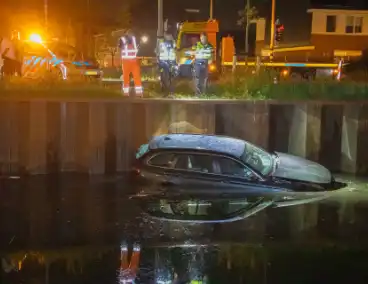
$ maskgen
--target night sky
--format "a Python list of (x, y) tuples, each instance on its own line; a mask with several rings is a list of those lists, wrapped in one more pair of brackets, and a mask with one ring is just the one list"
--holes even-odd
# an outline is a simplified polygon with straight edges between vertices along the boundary
[[(88, 23), (88, 2), (91, 10), (90, 20), (95, 31), (111, 25), (111, 19), (118, 17), (121, 13), (115, 8), (125, 0), (67, 0), (61, 1), (53, 0), (49, 0), (49, 18), (60, 25), (65, 27), (69, 22), (85, 25)], [(312, 0), (311, 4), (309, 0), (276, 0), (276, 15), (285, 26), (285, 40), (289, 40), (296, 41), (303, 40), (301, 35), (307, 33), (310, 28), (310, 16), (305, 11), (312, 6), (331, 5), (348, 5), (363, 8), (368, 8), (368, 0)], [(209, 0), (164, 0), (164, 16), (172, 22), (176, 22), (195, 17), (199, 20), (207, 19), (209, 15)], [(135, 4), (133, 8), (132, 23), (133, 28), (143, 31), (148, 30), (155, 31), (157, 26), (157, 0), (132, 0)], [(238, 17), (238, 11), (245, 7), (245, 0), (215, 0), (214, 15), (219, 21), (222, 30), (226, 30), (242, 29), (236, 25)], [(9, 16), (12, 15), (9, 11), (14, 11), (11, 13), (29, 13), (29, 11), (37, 11), (43, 20), (43, 0), (0, 0), (0, 16), (2, 19), (2, 23), (8, 23)], [(252, 5), (257, 7), (261, 16), (269, 19), (270, 15), (270, 4), (271, 0), (251, 0)], [(200, 14), (187, 14), (184, 9), (200, 9)], [(4, 31), (6, 24), (0, 26)]]

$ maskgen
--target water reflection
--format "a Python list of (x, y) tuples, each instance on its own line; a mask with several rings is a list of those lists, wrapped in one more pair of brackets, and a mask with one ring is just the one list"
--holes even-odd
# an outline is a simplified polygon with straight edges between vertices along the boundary
[[(143, 207), (141, 203), (128, 199), (124, 193), (126, 188), (122, 181), (113, 179), (106, 181), (74, 176), (69, 179), (41, 178), (0, 183), (0, 255), (2, 259), (2, 283), (116, 283), (124, 270), (130, 266), (137, 283), (158, 283), (162, 281), (188, 281), (192, 279), (209, 283), (319, 283), (322, 276), (325, 282), (346, 282), (365, 283), (368, 278), (368, 265), (365, 260), (368, 246), (368, 229), (366, 222), (368, 215), (368, 195), (360, 184), (354, 184), (355, 192), (340, 191), (323, 202), (276, 208), (267, 207), (237, 222), (177, 222), (184, 220), (223, 220), (236, 213), (249, 210), (255, 200), (183, 200), (179, 202), (168, 199), (152, 201)], [(131, 262), (135, 242), (140, 245), (139, 258)], [(126, 263), (122, 249), (125, 241), (129, 250)]]
[(273, 204), (272, 200), (266, 200), (263, 198), (259, 198), (251, 200), (242, 198), (234, 200), (223, 199), (209, 200), (194, 199), (188, 200), (166, 199), (154, 199), (144, 200), (140, 202), (142, 209), (152, 217), (159, 220), (168, 221), (184, 222), (201, 224), (210, 223), (228, 223), (243, 220), (265, 209)]

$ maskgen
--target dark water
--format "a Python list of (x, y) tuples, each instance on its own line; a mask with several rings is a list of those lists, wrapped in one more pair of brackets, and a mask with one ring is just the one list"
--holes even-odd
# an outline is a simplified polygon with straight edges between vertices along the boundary
[(131, 249), (134, 243), (140, 244), (139, 267), (136, 283), (158, 283), (155, 279), (160, 277), (169, 279), (175, 273), (183, 280), (190, 278), (203, 277), (210, 283), (368, 283), (368, 192), (366, 184), (358, 181), (351, 183), (349, 188), (336, 193), (324, 202), (276, 209), (266, 209), (244, 220), (226, 224), (203, 224), (170, 222), (153, 219), (145, 213), (136, 201), (128, 200), (124, 193), (130, 188), (119, 178), (89, 178), (75, 176), (67, 178), (42, 177), (25, 180), (0, 180), (0, 256), (19, 269), (6, 273), (2, 268), (1, 283), (119, 283), (120, 245), (125, 241)]

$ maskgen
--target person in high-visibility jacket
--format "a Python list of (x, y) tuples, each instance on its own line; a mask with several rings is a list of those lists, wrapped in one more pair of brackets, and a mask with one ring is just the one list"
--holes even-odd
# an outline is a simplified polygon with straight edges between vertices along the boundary
[(128, 259), (128, 255), (129, 253), (127, 244), (123, 243), (120, 247), (121, 254), (120, 258), (121, 264), (120, 263), (119, 283), (122, 284), (131, 284), (135, 283), (135, 281), (139, 267), (140, 255), (140, 247), (138, 244), (134, 244), (132, 254), (129, 261)]
[(16, 75), (20, 77), (21, 77), (22, 73), (23, 57), (23, 45), (20, 40), (20, 35), (19, 31), (15, 30), (16, 31), (13, 31), (11, 40), (12, 40), (14, 47), (14, 51), (15, 59), (13, 62), (13, 70)]
[(170, 33), (165, 32), (163, 39), (159, 41), (157, 56), (158, 54), (158, 65), (160, 72), (160, 78), (162, 90), (165, 95), (169, 95), (173, 94), (173, 78), (178, 75), (178, 68), (176, 60), (176, 47), (174, 39)]
[(197, 96), (198, 96), (206, 91), (207, 84), (209, 72), (208, 73), (209, 64), (211, 64), (213, 60), (213, 52), (214, 50), (212, 45), (208, 41), (207, 34), (203, 32), (200, 36), (200, 41), (192, 48), (194, 55), (195, 60), (194, 61), (194, 74), (195, 92)]
[(0, 59), (1, 74), (3, 76), (9, 76), (14, 75), (15, 71), (14, 65), (15, 66), (14, 62), (16, 61), (16, 55), (14, 43), (9, 39), (4, 37), (5, 38), (0, 38), (0, 53), (1, 61)]
[(135, 88), (135, 92), (136, 96), (143, 97), (143, 89), (141, 79), (140, 63), (137, 59), (138, 47), (135, 37), (131, 31), (128, 31), (124, 36), (120, 38), (119, 46), (121, 50), (122, 65), (123, 79), (123, 90), (124, 96), (129, 96), (130, 84), (130, 74), (132, 74), (134, 82)]

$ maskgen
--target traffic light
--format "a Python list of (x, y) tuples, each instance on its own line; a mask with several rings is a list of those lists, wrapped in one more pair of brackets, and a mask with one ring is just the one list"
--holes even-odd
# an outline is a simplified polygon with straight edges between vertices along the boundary
[(283, 37), (284, 27), (284, 25), (280, 24), (276, 24), (275, 29), (275, 41), (279, 42), (282, 41)]

